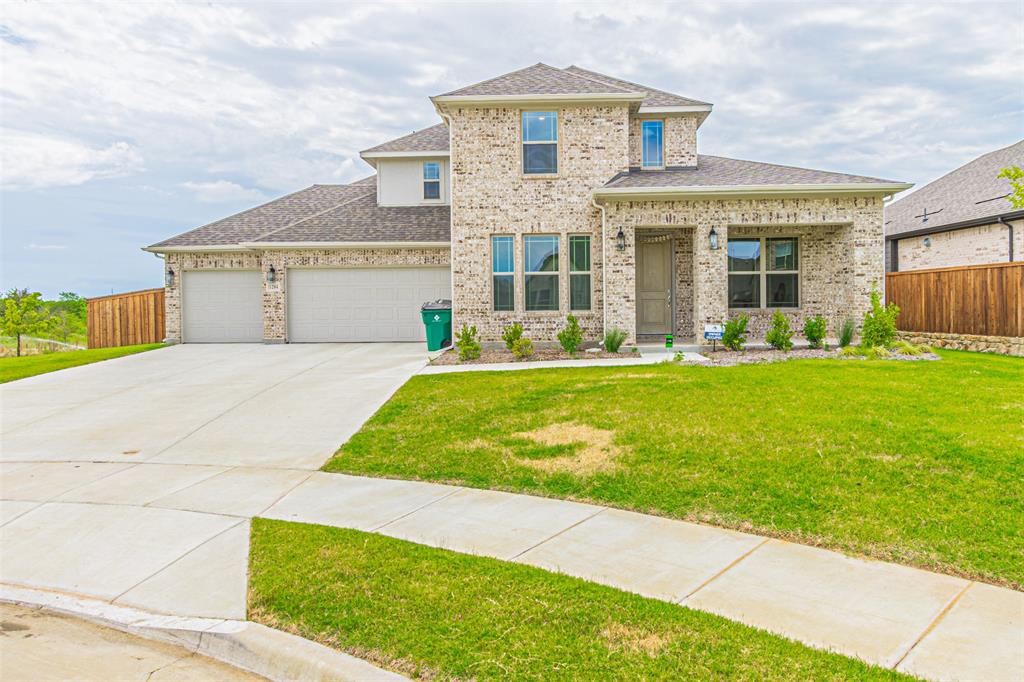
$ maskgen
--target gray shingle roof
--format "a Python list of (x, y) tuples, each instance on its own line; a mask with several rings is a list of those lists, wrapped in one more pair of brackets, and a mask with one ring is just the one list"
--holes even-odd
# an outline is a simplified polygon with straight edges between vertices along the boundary
[(572, 73), (591, 77), (616, 86), (637, 91), (642, 91), (647, 93), (641, 105), (649, 107), (676, 106), (691, 106), (708, 105), (708, 103), (684, 97), (646, 86), (616, 78), (595, 72), (574, 65), (566, 68), (565, 71)]
[[(996, 177), (1002, 168), (1012, 165), (1024, 167), (1024, 140), (983, 155), (893, 203), (885, 208), (886, 234), (891, 235), (916, 230), (938, 228), (963, 222), (991, 218), (1017, 211), (1005, 197), (1011, 192), (1009, 180)], [(926, 208), (929, 216), (926, 222), (923, 217)]]
[(441, 123), (384, 143), (363, 151), (360, 153), (393, 152), (449, 151), (449, 132), (446, 124)]
[(624, 94), (643, 91), (616, 85), (541, 63), (446, 93), (441, 96), (490, 96), (592, 94), (601, 93), (615, 93)]
[(236, 244), (254, 239), (266, 232), (284, 227), (288, 225), (334, 207), (374, 189), (376, 176), (372, 176), (348, 185), (315, 185), (242, 212), (175, 236), (155, 244), (151, 248), (171, 246), (219, 246)]
[(894, 181), (877, 178), (728, 158), (716, 156), (698, 155), (697, 168), (670, 169), (662, 171), (636, 171), (620, 174), (603, 186), (610, 188), (737, 186), (750, 185), (890, 183)]

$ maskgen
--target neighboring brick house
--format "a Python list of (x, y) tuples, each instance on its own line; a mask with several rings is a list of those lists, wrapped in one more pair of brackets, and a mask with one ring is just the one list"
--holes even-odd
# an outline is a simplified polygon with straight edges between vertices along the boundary
[(1024, 260), (1024, 210), (1014, 208), (1007, 198), (1011, 190), (1009, 180), (997, 177), (1001, 169), (1013, 165), (1024, 168), (1024, 140), (1007, 147), (985, 154), (887, 206), (885, 210), (886, 254), (886, 271), (900, 271), (986, 264)]
[(753, 335), (762, 334), (773, 311), (782, 310), (799, 326), (807, 316), (822, 313), (833, 323), (863, 314), (872, 284), (884, 278), (882, 199), (911, 186), (894, 181), (697, 154), (697, 134), (712, 105), (575, 67), (560, 69), (540, 64), (431, 98), (443, 123), (361, 152), (377, 174), (350, 185), (318, 185), (148, 247), (165, 258), (168, 337), (177, 341), (395, 341), (423, 339), (417, 308), (422, 301), (451, 297), (455, 325), (476, 325), (484, 341), (498, 340), (502, 327), (518, 321), (534, 341), (551, 341), (569, 313), (578, 317), (588, 339), (599, 339), (603, 329), (620, 328), (633, 340), (673, 333), (683, 340), (701, 336), (705, 325), (749, 313)]

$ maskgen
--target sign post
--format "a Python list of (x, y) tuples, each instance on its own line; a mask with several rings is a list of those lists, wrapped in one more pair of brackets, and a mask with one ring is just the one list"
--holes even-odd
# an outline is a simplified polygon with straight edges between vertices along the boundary
[(720, 324), (705, 324), (704, 329), (704, 340), (711, 340), (713, 345), (713, 352), (716, 352), (716, 342), (723, 338), (724, 327)]

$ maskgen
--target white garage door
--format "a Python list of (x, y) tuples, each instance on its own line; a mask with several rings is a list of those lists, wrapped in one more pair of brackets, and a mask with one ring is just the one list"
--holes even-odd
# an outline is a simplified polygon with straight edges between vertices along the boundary
[(304, 342), (424, 341), (425, 337), (419, 309), (424, 302), (451, 297), (450, 269), (441, 267), (397, 267), (388, 268), (289, 269), (286, 277), (289, 342)]
[(258, 342), (263, 340), (262, 282), (260, 271), (222, 270), (204, 270), (200, 271), (186, 271), (183, 276), (182, 301), (183, 329), (183, 341), (193, 343)]

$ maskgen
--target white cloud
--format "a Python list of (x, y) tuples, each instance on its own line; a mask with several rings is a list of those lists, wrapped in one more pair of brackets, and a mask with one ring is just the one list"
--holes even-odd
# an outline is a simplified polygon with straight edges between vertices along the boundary
[(258, 190), (244, 187), (236, 183), (225, 180), (218, 180), (210, 182), (183, 182), (181, 186), (195, 193), (197, 200), (206, 203), (223, 203), (248, 201), (257, 202), (265, 200), (266, 196)]
[(42, 244), (30, 243), (24, 247), (30, 250), (50, 251), (59, 250), (64, 250), (68, 248), (67, 245), (59, 244)]
[(0, 133), (0, 178), (6, 189), (37, 189), (81, 184), (93, 179), (117, 177), (130, 174), (143, 169), (143, 159), (138, 149), (127, 142), (116, 142), (105, 147), (93, 147), (72, 139), (64, 139), (4, 128)]

